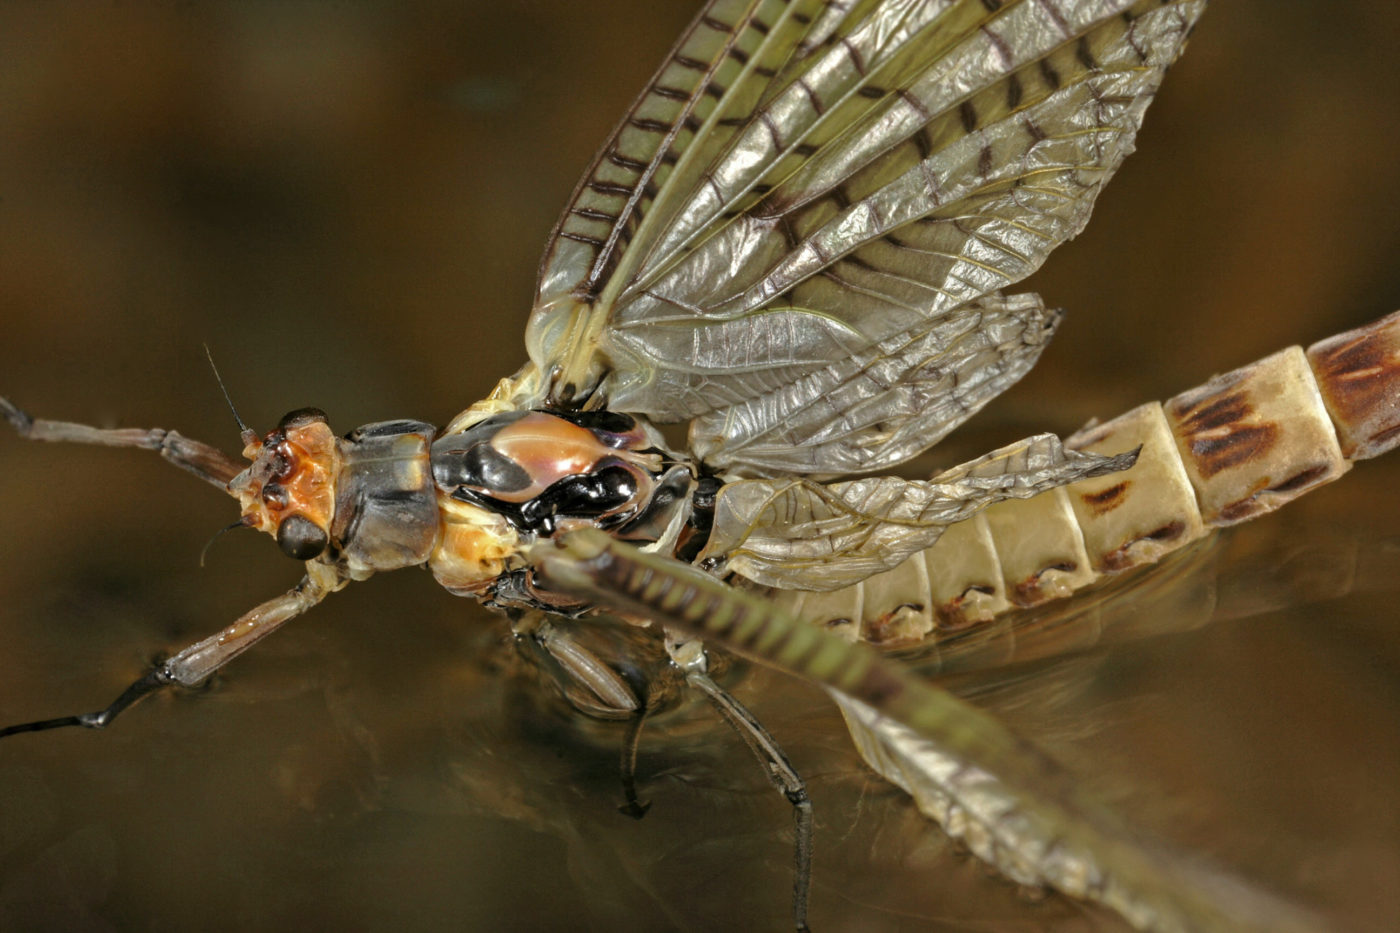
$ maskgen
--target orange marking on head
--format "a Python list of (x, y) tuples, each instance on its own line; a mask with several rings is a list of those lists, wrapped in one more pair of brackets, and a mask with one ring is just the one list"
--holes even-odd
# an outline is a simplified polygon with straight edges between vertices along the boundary
[(335, 480), (340, 464), (336, 438), (324, 421), (317, 420), (274, 431), (245, 447), (244, 454), (253, 461), (249, 468), (229, 483), (229, 491), (240, 500), (245, 524), (273, 535), (284, 520), (294, 515), (300, 515), (323, 529), (329, 529), (334, 512)]

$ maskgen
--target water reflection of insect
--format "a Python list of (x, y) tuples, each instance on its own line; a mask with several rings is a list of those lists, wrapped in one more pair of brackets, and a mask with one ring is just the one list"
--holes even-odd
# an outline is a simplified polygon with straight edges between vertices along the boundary
[[(607, 488), (602, 490), (602, 492), (608, 492), (608, 490), (617, 490), (616, 486), (612, 486), (612, 488)], [(574, 490), (582, 495), (588, 492), (588, 490)], [(623, 469), (624, 473), (627, 469), (623, 466), (619, 466), (619, 469)], [(546, 520), (550, 516), (545, 516)], [(295, 544), (295, 542), (292, 543)]]

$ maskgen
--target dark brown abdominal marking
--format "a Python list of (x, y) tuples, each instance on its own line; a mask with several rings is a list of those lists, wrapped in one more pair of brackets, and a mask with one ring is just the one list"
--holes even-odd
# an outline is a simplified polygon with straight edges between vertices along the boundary
[(1185, 531), (1185, 524), (1180, 521), (1174, 521), (1158, 528), (1144, 536), (1145, 538), (1157, 541), (1169, 541), (1174, 540), (1182, 535)]
[(1094, 515), (1101, 515), (1116, 509), (1123, 501), (1130, 484), (1125, 480), (1112, 486), (1095, 493), (1082, 494), (1081, 499)]
[(1062, 561), (1045, 567), (1030, 577), (1016, 584), (1011, 590), (1012, 600), (1019, 606), (1034, 606), (1046, 600), (1041, 587), (1041, 579), (1045, 573), (1053, 570), (1067, 573), (1071, 573), (1078, 569), (1077, 563), (1070, 561)]
[(863, 635), (865, 639), (873, 644), (887, 647), (896, 644), (922, 641), (922, 636), (911, 638), (906, 625), (901, 625), (901, 617), (905, 610), (918, 614), (924, 612), (924, 605), (916, 603), (904, 603), (887, 612), (883, 613), (866, 623)]
[(1219, 385), (1209, 383), (1201, 394), (1191, 393), (1170, 402), (1168, 412), (1178, 423), (1180, 436), (1184, 439), (1202, 477), (1209, 478), (1224, 470), (1241, 465), (1267, 453), (1278, 441), (1279, 431), (1276, 423), (1245, 424), (1256, 413), (1243, 393), (1222, 394), (1237, 385), (1238, 379), (1226, 379)]
[(1400, 329), (1400, 312), (1392, 314), (1356, 329), (1318, 342), (1307, 350), (1307, 356), (1330, 414), (1339, 427), (1344, 455), (1350, 459), (1373, 457), (1390, 449), (1400, 438)]
[(1330, 471), (1326, 465), (1318, 465), (1306, 469), (1276, 485), (1269, 487), (1268, 492), (1281, 493), (1289, 493), (1305, 489), (1327, 475)]
[(1129, 552), (1136, 543), (1146, 540), (1161, 542), (1168, 542), (1176, 540), (1186, 531), (1185, 524), (1180, 521), (1173, 521), (1126, 543), (1120, 547), (1100, 557), (1102, 569), (1108, 572), (1118, 572), (1134, 566), (1139, 562), (1129, 559)]
[(938, 628), (946, 630), (956, 630), (970, 625), (979, 620), (970, 618), (964, 610), (969, 594), (995, 595), (996, 591), (995, 586), (983, 584), (971, 584), (961, 594), (934, 609), (938, 622)]
[(1264, 509), (1257, 501), (1256, 494), (1223, 506), (1219, 510), (1216, 524), (1230, 524), (1240, 522)]
[(1381, 342), (1368, 335), (1332, 346), (1315, 346), (1311, 361), (1332, 405), (1347, 421), (1362, 421), (1369, 411), (1388, 398), (1391, 379), (1377, 376), (1395, 368), (1391, 363), (1387, 349)]
[(1189, 443), (1202, 477), (1209, 478), (1224, 470), (1244, 464), (1267, 453), (1277, 442), (1278, 432), (1276, 424), (1270, 423), (1265, 425), (1242, 427), (1218, 438), (1192, 438)]
[(1400, 422), (1375, 434), (1371, 437), (1374, 443), (1379, 446), (1386, 446), (1400, 434)]

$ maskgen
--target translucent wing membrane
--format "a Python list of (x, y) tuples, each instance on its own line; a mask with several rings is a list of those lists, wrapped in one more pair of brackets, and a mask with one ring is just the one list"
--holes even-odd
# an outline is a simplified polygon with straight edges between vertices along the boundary
[[(547, 254), (528, 342), (532, 358), (547, 376), (549, 402), (568, 405), (600, 390), (610, 407), (672, 421), (698, 418), (694, 440), (707, 458), (742, 473), (792, 469), (832, 473), (881, 466), (922, 447), (888, 439), (905, 412), (908, 392), (867, 398), (860, 417), (844, 419), (843, 438), (820, 440), (803, 465), (772, 457), (780, 424), (800, 415), (818, 385), (841, 385), (852, 357), (889, 358), (893, 348), (922, 341), (946, 315), (1030, 274), (1051, 249), (1083, 228), (1097, 192), (1129, 150), (1148, 102), (1203, 6), (1203, 0), (1111, 0), (1072, 4), (1043, 0), (1008, 2), (891, 2), (843, 4), (715, 2), (701, 15), (585, 178)], [(953, 405), (916, 423), (932, 442), (976, 406)], [(985, 364), (1012, 372), (1005, 357), (988, 353)]]
[(813, 369), (809, 373), (696, 419), (690, 429), (692, 453), (712, 466), (739, 474), (743, 472), (833, 474), (873, 470), (900, 462), (923, 451), (1026, 373), (1050, 338), (1061, 315), (1046, 310), (1037, 295), (1025, 294), (1008, 298), (996, 295), (926, 320), (909, 331), (878, 341), (846, 358)]
[(996, 775), (858, 701), (831, 690), (862, 755), (874, 769), (912, 795), (920, 809), (986, 861), (1020, 884), (1048, 886), (1113, 908), (1137, 929), (1159, 931), (1260, 931), (1302, 933), (1324, 929), (1318, 917), (1240, 881), (1221, 868), (1139, 840), (1126, 845), (1111, 839), (1087, 845), (1072, 840), (1053, 815), (1055, 802), (1042, 795), (1027, 794)]
[(914, 553), (932, 545), (949, 525), (968, 519), (982, 508), (1008, 498), (1024, 498), (1076, 480), (1128, 468), (1136, 457), (1135, 451), (1111, 457), (1066, 450), (1054, 435), (1038, 435), (1000, 449), (922, 482), (883, 475), (827, 485), (800, 479), (753, 479), (726, 484), (718, 495), (712, 532), (702, 557), (725, 556), (725, 570), (766, 586), (803, 590), (833, 590), (894, 567)]

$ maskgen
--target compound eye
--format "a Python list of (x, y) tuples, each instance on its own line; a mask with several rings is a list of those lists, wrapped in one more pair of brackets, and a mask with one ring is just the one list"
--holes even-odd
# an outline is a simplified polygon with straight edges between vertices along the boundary
[(324, 423), (328, 421), (326, 414), (319, 409), (309, 407), (294, 410), (284, 415), (277, 428), (284, 433), (291, 430), (305, 427), (316, 422)]
[(318, 557), (328, 546), (328, 534), (313, 522), (301, 515), (292, 515), (283, 520), (279, 525), (276, 534), (277, 543), (285, 555), (299, 561), (307, 561)]

